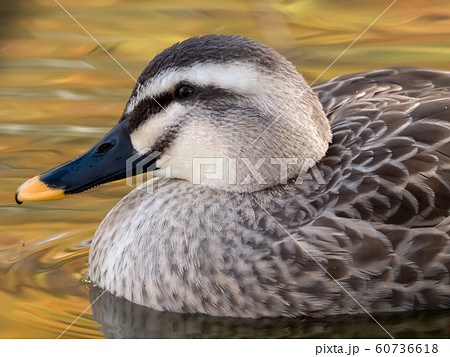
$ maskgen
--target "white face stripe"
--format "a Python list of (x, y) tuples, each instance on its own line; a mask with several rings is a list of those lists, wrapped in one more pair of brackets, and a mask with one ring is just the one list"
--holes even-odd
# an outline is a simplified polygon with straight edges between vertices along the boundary
[(163, 134), (166, 129), (176, 123), (176, 118), (182, 114), (184, 110), (182, 106), (176, 103), (172, 103), (166, 111), (161, 111), (155, 115), (151, 120), (147, 120), (129, 135), (133, 146), (138, 152), (147, 152), (151, 147)]
[(212, 85), (223, 89), (230, 90), (243, 94), (252, 93), (256, 93), (260, 85), (263, 75), (254, 64), (237, 62), (231, 62), (223, 64), (207, 63), (199, 64), (189, 67), (177, 69), (168, 69), (158, 74), (155, 78), (151, 79), (141, 86), (136, 95), (129, 103), (126, 109), (126, 113), (131, 113), (137, 104), (143, 99), (151, 96), (156, 97), (160, 94), (173, 90), (175, 86), (181, 82), (186, 82), (201, 86)]

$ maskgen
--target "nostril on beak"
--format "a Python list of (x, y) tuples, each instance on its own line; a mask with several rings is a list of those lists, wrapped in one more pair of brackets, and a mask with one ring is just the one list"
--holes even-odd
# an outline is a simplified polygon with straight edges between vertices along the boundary
[(107, 153), (115, 146), (115, 142), (110, 142), (112, 143), (104, 143), (100, 145), (97, 149), (96, 154), (98, 155), (102, 155)]

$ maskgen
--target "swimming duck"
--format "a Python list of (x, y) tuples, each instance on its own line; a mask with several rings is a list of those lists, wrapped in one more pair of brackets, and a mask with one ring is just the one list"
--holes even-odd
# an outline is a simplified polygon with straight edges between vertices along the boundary
[(131, 301), (157, 310), (255, 318), (266, 316), (323, 316), (355, 313), (450, 308), (450, 73), (431, 69), (395, 68), (346, 75), (309, 87), (293, 65), (276, 51), (254, 40), (235, 36), (208, 35), (189, 39), (174, 45), (156, 56), (142, 72), (118, 123), (98, 144), (76, 159), (27, 181), (16, 192), (17, 202), (63, 198), (101, 184), (149, 171), (155, 178), (133, 190), (112, 209), (100, 225), (93, 239), (89, 259), (89, 276), (98, 286)]

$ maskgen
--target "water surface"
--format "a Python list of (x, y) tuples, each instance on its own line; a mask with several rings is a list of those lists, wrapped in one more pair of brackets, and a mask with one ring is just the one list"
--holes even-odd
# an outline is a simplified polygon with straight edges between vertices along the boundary
[[(8, 3), (3, 1), (0, 10), (0, 233), (0, 338), (56, 338), (87, 307), (97, 292), (85, 280), (87, 276), (89, 243), (98, 225), (106, 214), (130, 189), (122, 182), (112, 183), (62, 201), (34, 203), (17, 206), (14, 202), (14, 191), (25, 180), (81, 153), (90, 147), (118, 120), (135, 82), (52, 0), (16, 1)], [(252, 37), (274, 47), (292, 61), (310, 83), (389, 5), (390, 1), (305, 0), (265, 1), (126, 1), (122, 0), (78, 1), (60, 0), (61, 4), (136, 78), (154, 55), (173, 43), (195, 35), (212, 33), (237, 34)], [(155, 312), (104, 294), (62, 337), (385, 337), (384, 332), (367, 316), (331, 318), (322, 320), (306, 319), (244, 320)], [(450, 70), (450, 5), (448, 1), (411, 0), (398, 2), (352, 47), (322, 76), (323, 81), (342, 74), (398, 65), (431, 67)], [(381, 315), (376, 317), (395, 337), (450, 337), (450, 314), (446, 312), (424, 312), (419, 314)]]

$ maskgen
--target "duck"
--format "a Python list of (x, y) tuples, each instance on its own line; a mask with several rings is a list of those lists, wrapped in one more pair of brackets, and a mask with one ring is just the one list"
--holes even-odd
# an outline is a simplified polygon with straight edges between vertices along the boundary
[(227, 35), (207, 35), (191, 38), (175, 44), (154, 57), (139, 77), (117, 125), (95, 145), (79, 157), (33, 178), (21, 185), (16, 192), (16, 203), (65, 198), (102, 184), (148, 173), (151, 178), (131, 191), (104, 217), (93, 238), (89, 255), (89, 278), (102, 290), (153, 310), (247, 318), (308, 316), (315, 318), (335, 315), (445, 309), (450, 308), (450, 72), (424, 68), (398, 67), (345, 75), (310, 86), (292, 63), (272, 48), (250, 38)]

